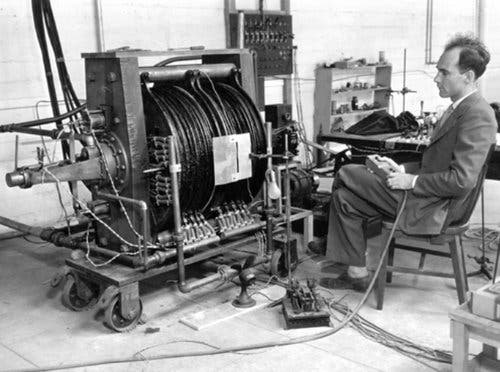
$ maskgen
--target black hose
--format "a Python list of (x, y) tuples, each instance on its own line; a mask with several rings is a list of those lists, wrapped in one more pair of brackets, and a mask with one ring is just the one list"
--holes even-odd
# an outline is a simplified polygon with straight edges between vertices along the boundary
[[(39, 0), (32, 0), (32, 7), (34, 24), (37, 37), (42, 55), (42, 57), (49, 94), (52, 109), (54, 117), (58, 117), (60, 113), (58, 105), (58, 101), (53, 78), (53, 74), (50, 62), (43, 21), (43, 6), (44, 2)], [(56, 121), (59, 129), (61, 129), (61, 121)]]
[(85, 103), (69, 112), (55, 117), (40, 119), (30, 121), (0, 125), (0, 132), (6, 132), (15, 131), (16, 128), (23, 128), (37, 126), (52, 123), (59, 122), (85, 110), (86, 106)]

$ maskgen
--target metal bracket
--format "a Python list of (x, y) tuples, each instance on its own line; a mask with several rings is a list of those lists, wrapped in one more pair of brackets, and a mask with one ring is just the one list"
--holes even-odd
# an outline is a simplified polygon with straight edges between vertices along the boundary
[(139, 293), (138, 282), (134, 282), (120, 289), (120, 296), (121, 314), (124, 318), (129, 320), (134, 318), (140, 310), (140, 301)]
[(59, 269), (53, 277), (50, 282), (51, 287), (56, 288), (62, 281), (71, 271), (68, 266), (64, 265), (63, 267)]
[(215, 185), (222, 185), (252, 177), (252, 163), (249, 155), (251, 154), (251, 141), (249, 132), (241, 134), (213, 137), (214, 174), (215, 178)]
[(119, 288), (113, 285), (110, 285), (103, 291), (101, 295), (97, 304), (98, 307), (104, 309), (109, 306), (109, 305), (114, 297), (120, 293), (120, 292)]

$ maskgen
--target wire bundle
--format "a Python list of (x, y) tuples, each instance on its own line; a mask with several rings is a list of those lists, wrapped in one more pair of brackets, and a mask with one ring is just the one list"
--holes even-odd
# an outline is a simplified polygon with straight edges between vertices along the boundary
[[(400, 337), (389, 332), (372, 323), (357, 313), (353, 318), (350, 324), (354, 328), (364, 336), (374, 341), (397, 351), (402, 354), (414, 359), (417, 358), (422, 358), (433, 361), (438, 362), (451, 364), (452, 360), (452, 354), (448, 351), (435, 349), (417, 344), (405, 338)], [(336, 311), (345, 316), (352, 312), (351, 311), (348, 306), (337, 302), (330, 301), (328, 305), (330, 309)]]
[[(208, 76), (192, 73), (186, 81), (179, 83), (157, 83), (151, 88), (143, 82), (144, 107), (148, 136), (166, 137), (173, 134), (177, 154), (177, 158), (182, 168), (180, 175), (180, 204), (183, 211), (194, 210), (205, 211), (208, 207), (218, 205), (229, 200), (242, 200), (249, 201), (259, 189), (264, 178), (265, 162), (254, 160), (252, 164), (253, 177), (250, 181), (242, 180), (231, 184), (215, 186), (212, 138), (234, 134), (249, 133), (251, 140), (251, 149), (253, 153), (264, 153), (266, 148), (264, 127), (259, 114), (253, 102), (239, 85), (235, 78), (233, 84), (213, 82)], [(164, 226), (169, 218), (169, 209), (155, 207), (156, 225)]]
[[(34, 25), (41, 51), (52, 109), (54, 116), (60, 116), (57, 94), (55, 88), (46, 37), (46, 31), (52, 47), (65, 104), (68, 112), (73, 110), (81, 106), (72, 84), (69, 74), (67, 70), (57, 28), (51, 6), (50, 0), (32, 0), (32, 6)], [(69, 153), (69, 149), (63, 141), (63, 152), (66, 157)], [(58, 128), (61, 129), (61, 122), (57, 121)], [(76, 115), (71, 117), (72, 121), (76, 119)]]
[[(52, 110), (54, 118), (46, 122), (55, 122), (58, 130), (63, 131), (63, 126), (62, 122), (63, 118), (69, 118), (72, 122), (78, 118), (78, 114), (82, 115), (83, 108), (74, 90), (69, 74), (67, 70), (54, 16), (52, 10), (50, 0), (32, 0), (32, 8), (34, 25), (41, 52)], [(51, 43), (56, 64), (67, 113), (63, 115), (60, 114), (58, 99), (54, 83), (52, 70), (46, 37), (46, 30)], [(61, 140), (62, 152), (64, 159), (70, 158), (70, 147), (67, 140)], [(62, 201), (58, 183), (56, 186), (60, 204), (66, 216), (66, 220), (68, 221), (67, 213)], [(24, 123), (27, 127), (31, 124), (38, 125), (44, 124), (45, 120), (38, 120), (31, 123)], [(68, 184), (72, 193), (73, 189), (71, 183)], [(78, 128), (73, 126), (73, 129), (78, 132)]]
[[(218, 83), (212, 91), (208, 90), (209, 94), (219, 99), (222, 105), (228, 125), (228, 130), (222, 135), (249, 133), (252, 145), (251, 149), (253, 153), (264, 153), (266, 145), (264, 127), (258, 112), (253, 103), (243, 90), (237, 84), (236, 87), (222, 83)], [(264, 179), (265, 166), (265, 162), (255, 160), (252, 164), (252, 172), (254, 176), (250, 182), (247, 199), (257, 193)], [(224, 189), (225, 196), (232, 200), (241, 199), (241, 189), (246, 181), (242, 181), (228, 186)]]

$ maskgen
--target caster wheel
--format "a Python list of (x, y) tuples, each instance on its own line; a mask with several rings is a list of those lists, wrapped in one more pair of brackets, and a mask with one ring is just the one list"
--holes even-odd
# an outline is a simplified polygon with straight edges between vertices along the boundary
[(82, 311), (90, 309), (97, 303), (98, 297), (98, 291), (92, 283), (85, 282), (84, 287), (83, 291), (85, 296), (82, 297), (78, 292), (78, 290), (75, 277), (72, 275), (68, 275), (64, 287), (62, 295), (62, 302), (65, 306), (74, 311)]
[(109, 327), (118, 332), (126, 332), (131, 330), (135, 328), (140, 321), (143, 309), (142, 301), (139, 298), (139, 309), (135, 315), (132, 319), (127, 319), (121, 315), (121, 310), (120, 297), (119, 295), (114, 298), (106, 309), (104, 314), (105, 322)]

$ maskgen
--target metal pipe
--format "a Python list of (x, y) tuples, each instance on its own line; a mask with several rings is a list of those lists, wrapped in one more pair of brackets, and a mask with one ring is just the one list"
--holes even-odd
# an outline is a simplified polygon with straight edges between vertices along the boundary
[(285, 145), (284, 143), (285, 151), (285, 199), (286, 197), (285, 206), (286, 234), (286, 240), (285, 244), (286, 250), (286, 255), (288, 270), (288, 279), (290, 284), (291, 278), (291, 251), (290, 247), (291, 231), (291, 222), (290, 218), (291, 210), (291, 204), (290, 197), (291, 199), (290, 184), (289, 159), (288, 144), (288, 134), (285, 133), (284, 137)]
[(0, 216), (0, 224), (25, 233), (35, 236), (40, 237), (42, 232), (45, 229), (41, 227), (32, 226), (16, 221), (13, 220), (6, 217)]
[(61, 246), (72, 249), (79, 249), (83, 251), (89, 250), (90, 252), (98, 254), (107, 258), (112, 258), (116, 257), (115, 260), (117, 261), (133, 267), (139, 267), (143, 264), (139, 257), (129, 256), (120, 252), (100, 247), (92, 243), (80, 242), (75, 240), (63, 232), (61, 232), (52, 234), (52, 235), (49, 241), (57, 246)]
[(242, 49), (244, 48), (244, 26), (245, 15), (243, 11), (239, 9), (238, 13), (237, 28), (237, 48)]
[(105, 47), (104, 30), (103, 24), (102, 5), (101, 0), (95, 0), (94, 4), (95, 4), (96, 27), (97, 50), (97, 52), (103, 52), (105, 51)]
[[(158, 251), (149, 256), (146, 263), (146, 266), (148, 269), (154, 267), (159, 266), (169, 259), (176, 257), (177, 253), (177, 249), (169, 249), (162, 251)], [(203, 240), (192, 244), (187, 245), (183, 245), (183, 249), (184, 255), (188, 253), (192, 253), (198, 249), (198, 248), (212, 244), (220, 243), (220, 239), (217, 235), (208, 239)]]
[(131, 204), (137, 209), (138, 209), (141, 215), (142, 221), (143, 253), (144, 251), (143, 260), (143, 266), (146, 270), (148, 258), (147, 245), (150, 238), (150, 232), (149, 215), (147, 203), (143, 201), (116, 195), (104, 193), (97, 191), (96, 194), (97, 197), (101, 197), (105, 199), (112, 200), (120, 201)]
[[(266, 183), (265, 193), (266, 199), (266, 207), (265, 211), (266, 219), (266, 236), (267, 240), (266, 243), (266, 254), (270, 255), (273, 251), (273, 233), (272, 235), (273, 227), (273, 208), (272, 201), (269, 195), (269, 186), (267, 182)], [(272, 166), (272, 124), (271, 122), (266, 122), (266, 154), (268, 155), (267, 162), (267, 171), (273, 171)]]
[(219, 79), (229, 78), (237, 67), (233, 64), (229, 63), (222, 63), (220, 64), (197, 64), (181, 65), (158, 67), (159, 66), (141, 67), (139, 68), (140, 76), (147, 82), (177, 81), (181, 81), (185, 79), (187, 74), (191, 71), (200, 71), (202, 74), (202, 78), (206, 73), (210, 78)]
[(171, 176), (172, 194), (172, 200), (174, 223), (174, 239), (176, 246), (177, 253), (178, 287), (181, 292), (184, 292), (186, 284), (185, 279), (184, 252), (183, 247), (184, 236), (182, 228), (179, 188), (178, 181), (178, 173), (181, 169), (180, 164), (177, 163), (176, 155), (173, 136), (168, 136), (169, 171)]
[(211, 236), (213, 237), (189, 244), (184, 245), (183, 250), (184, 253), (191, 253), (195, 251), (197, 249), (201, 247), (213, 244), (219, 243), (221, 239), (217, 236)]
[[(476, 15), (475, 20), (475, 27), (476, 35), (481, 41), (485, 42), (485, 0), (475, 0), (475, 11)], [(484, 84), (482, 80), (479, 80), (477, 84), (478, 91), (482, 94), (484, 93)]]
[[(86, 242), (80, 242), (73, 239), (64, 232), (57, 229), (32, 226), (1, 216), (0, 217), (0, 224), (22, 232), (28, 234), (38, 237), (55, 245), (73, 249), (78, 249), (85, 250), (90, 249), (90, 251), (110, 258), (116, 256), (119, 252), (110, 250), (91, 244), (87, 246)], [(139, 263), (135, 257), (121, 255), (115, 260), (137, 267)]]
[[(98, 158), (88, 160), (71, 164), (49, 166), (39, 169), (22, 169), (7, 173), (5, 177), (6, 182), (9, 187), (15, 187), (17, 186), (27, 188), (37, 184), (84, 180), (95, 180), (102, 179), (100, 164)], [(115, 167), (112, 167), (110, 173), (113, 178), (116, 172)]]
[(433, 0), (427, 0), (426, 18), (426, 22), (425, 45), (425, 63), (428, 64), (434, 63), (432, 61), (432, 39), (433, 17)]
[[(186, 293), (205, 285), (222, 279), (229, 281), (230, 280), (238, 275), (239, 275), (239, 271), (235, 269), (229, 267), (225, 265), (218, 266), (217, 272), (204, 278), (187, 283), (183, 288), (185, 294)], [(257, 257), (253, 263), (250, 267), (254, 267), (261, 264), (265, 263), (269, 261), (268, 257)], [(223, 271), (220, 269), (224, 267)]]
[(480, 40), (484, 42), (485, 36), (485, 0), (476, 0), (475, 3), (475, 11), (476, 15), (475, 20), (475, 29), (476, 35)]
[[(190, 292), (195, 289), (199, 288), (210, 283), (223, 279), (223, 275), (218, 272), (213, 274), (198, 280), (193, 281), (184, 285), (182, 289), (178, 288), (182, 291), (180, 292), (186, 293)], [(227, 280), (231, 280), (233, 278), (238, 275), (238, 271), (229, 267), (225, 272)]]

